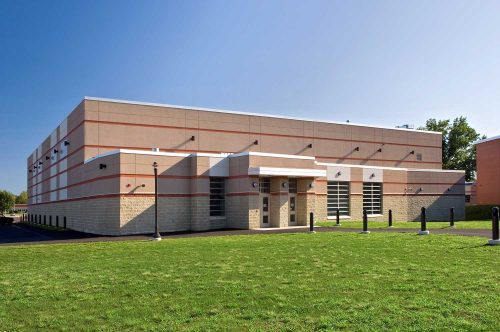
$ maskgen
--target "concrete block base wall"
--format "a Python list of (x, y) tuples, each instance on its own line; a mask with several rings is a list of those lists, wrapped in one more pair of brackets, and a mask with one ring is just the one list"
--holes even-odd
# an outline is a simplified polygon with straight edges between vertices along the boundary
[[(66, 217), (66, 228), (83, 232), (106, 235), (143, 234), (154, 232), (154, 197), (138, 195), (52, 203), (30, 206), (29, 213), (43, 222), (45, 216), (46, 225), (56, 226), (56, 221), (61, 228)], [(185, 231), (200, 231), (229, 228), (238, 229), (253, 229), (261, 227), (260, 222), (259, 195), (239, 195), (226, 197), (226, 217), (209, 217), (208, 196), (194, 197), (159, 197), (158, 216), (160, 231), (164, 232)], [(420, 207), (427, 206), (427, 217), (429, 221), (449, 221), (449, 207), (455, 207), (455, 220), (465, 220), (465, 214), (462, 196), (389, 196), (384, 197), (383, 206), (383, 216), (369, 217), (371, 221), (387, 222), (388, 218), (388, 210), (392, 208), (394, 221), (420, 221)], [(326, 195), (303, 194), (297, 196), (297, 226), (309, 225), (309, 212), (314, 212), (316, 222), (327, 220), (326, 209)], [(272, 195), (271, 209), (271, 227), (288, 227), (288, 195)], [(362, 220), (362, 195), (351, 196), (350, 220)]]

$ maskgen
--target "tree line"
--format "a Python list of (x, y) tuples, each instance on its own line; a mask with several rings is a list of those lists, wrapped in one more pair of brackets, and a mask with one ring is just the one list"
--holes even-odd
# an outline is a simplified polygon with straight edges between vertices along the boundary
[(9, 211), (13, 209), (15, 204), (27, 204), (28, 199), (28, 195), (26, 191), (21, 192), (19, 195), (15, 195), (12, 193), (8, 191), (4, 190), (0, 190), (0, 214), (2, 215), (7, 211)]

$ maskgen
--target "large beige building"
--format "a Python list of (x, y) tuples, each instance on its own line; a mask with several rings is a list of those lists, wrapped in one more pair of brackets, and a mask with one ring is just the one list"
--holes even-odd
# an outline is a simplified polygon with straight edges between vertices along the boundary
[(29, 210), (31, 219), (90, 233), (115, 235), (154, 232), (154, 189), (153, 162), (159, 163), (159, 219), (161, 231), (204, 230), (226, 228), (286, 227), (307, 224), (309, 212), (314, 212), (316, 220), (333, 219), (338, 208), (342, 217), (360, 221), (364, 208), (372, 220), (387, 220), (388, 209), (392, 209), (395, 220), (418, 220), (421, 206), (427, 207), (429, 220), (447, 220), (449, 207), (455, 207), (455, 214), (460, 219), (464, 217), (464, 171), (441, 170), (441, 133), (321, 121), (177, 106), (92, 98), (85, 98), (53, 132), (35, 150), (27, 159), (28, 174)]

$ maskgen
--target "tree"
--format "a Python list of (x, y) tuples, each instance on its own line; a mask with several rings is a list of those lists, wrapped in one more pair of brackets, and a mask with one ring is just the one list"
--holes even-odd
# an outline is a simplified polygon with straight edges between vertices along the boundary
[(476, 163), (476, 156), (475, 147), (472, 143), (481, 138), (486, 138), (486, 136), (482, 136), (467, 123), (466, 117), (458, 117), (451, 122), (450, 120), (442, 120), (430, 119), (426, 121), (425, 127), (420, 127), (421, 130), (437, 131), (442, 133), (442, 157), (443, 169), (465, 170), (465, 175), (466, 181), (471, 181), (475, 179)]
[(4, 212), (10, 210), (14, 207), (15, 201), (15, 195), (7, 191), (2, 190), (1, 192), (0, 190), (0, 213), (2, 216)]
[(28, 195), (26, 191), (23, 191), (17, 196), (16, 197), (15, 203), (18, 204), (27, 204), (28, 199)]

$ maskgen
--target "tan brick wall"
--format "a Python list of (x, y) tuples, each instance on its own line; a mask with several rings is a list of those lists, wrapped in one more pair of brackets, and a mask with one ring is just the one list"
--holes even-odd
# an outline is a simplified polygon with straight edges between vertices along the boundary
[(270, 200), (270, 227), (288, 227), (289, 214), (288, 193), (284, 194), (272, 194)]
[[(297, 197), (297, 225), (302, 226), (309, 225), (309, 215), (311, 212), (315, 213), (316, 204), (316, 200), (318, 196), (311, 194), (298, 194)], [(317, 216), (315, 216), (315, 220), (321, 220)]]
[(426, 207), (426, 215), (428, 221), (448, 221), (449, 219), (450, 208), (454, 207), (455, 220), (465, 220), (465, 205), (463, 196), (423, 196), (416, 195), (412, 196), (408, 196), (408, 203), (409, 207), (408, 212), (408, 221), (416, 221), (420, 220), (421, 211), (421, 207)]
[(65, 202), (57, 202), (53, 203), (29, 206), (29, 213), (35, 215), (42, 215), (42, 221), (45, 214), (47, 223), (52, 215), (52, 224), (55, 225), (57, 215), (59, 218), (59, 226), (63, 226), (64, 217), (66, 217), (66, 224), (67, 228), (88, 233), (108, 235), (119, 235), (119, 225), (120, 211), (118, 198), (102, 198), (98, 199), (93, 199)]
[[(64, 217), (67, 221), (67, 228), (89, 233), (111, 235), (150, 233), (154, 232), (154, 197), (137, 196), (137, 197), (104, 198), (36, 205), (29, 206), (29, 214), (36, 215), (45, 216), (47, 225), (52, 215), (52, 225), (56, 225), (56, 216), (59, 216), (59, 224), (62, 228)], [(173, 231), (218, 229), (227, 227), (245, 229), (260, 228), (260, 216), (259, 195), (226, 196), (226, 218), (209, 218), (209, 196), (187, 197), (160, 197), (158, 207), (160, 231), (165, 232)], [(369, 219), (371, 220), (387, 222), (389, 209), (393, 210), (394, 221), (420, 221), (420, 207), (427, 206), (427, 217), (429, 221), (449, 221), (449, 208), (455, 206), (455, 220), (463, 220), (465, 216), (463, 196), (448, 196), (388, 195), (383, 197), (383, 216)], [(303, 195), (297, 195), (297, 225), (307, 225), (309, 221), (309, 212), (314, 212), (316, 221), (326, 220), (326, 195)], [(288, 194), (276, 194), (271, 196), (271, 227), (288, 227)], [(362, 195), (351, 195), (351, 220), (362, 220)]]
[(210, 214), (209, 207), (209, 196), (199, 196), (197, 197), (191, 197), (191, 230), (196, 231), (210, 230), (209, 212)]
[(260, 196), (258, 195), (250, 195), (252, 196), (248, 196), (248, 206), (249, 224), (249, 228), (251, 229), (260, 227)]
[[(154, 232), (154, 197), (128, 197), (120, 197), (120, 213), (121, 217), (120, 222), (121, 229), (120, 234), (133, 234), (150, 233)], [(158, 216), (159, 228), (161, 232), (181, 231), (190, 230), (191, 199), (188, 197), (158, 197)]]
[(226, 196), (226, 207), (227, 227), (237, 229), (246, 229), (250, 228), (249, 224), (250, 214), (249, 208), (249, 204), (251, 197), (244, 195), (238, 196)]

